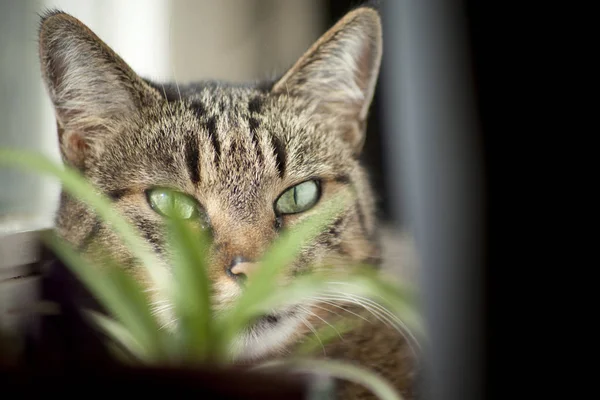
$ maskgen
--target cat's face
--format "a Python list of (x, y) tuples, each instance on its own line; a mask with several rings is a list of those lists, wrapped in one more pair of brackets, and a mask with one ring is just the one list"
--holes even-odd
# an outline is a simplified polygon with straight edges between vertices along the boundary
[[(165, 219), (174, 214), (211, 233), (209, 276), (214, 288), (214, 300), (217, 311), (225, 308), (242, 293), (245, 278), (255, 272), (258, 260), (281, 232), (317, 211), (324, 201), (343, 190), (353, 197), (344, 213), (308, 247), (286, 271), (287, 280), (325, 264), (340, 269), (357, 262), (372, 261), (379, 256), (374, 238), (373, 198), (364, 172), (357, 160), (364, 137), (366, 115), (373, 94), (381, 55), (381, 31), (377, 12), (366, 7), (351, 12), (319, 40), (280, 80), (258, 86), (237, 86), (209, 83), (178, 87), (144, 81), (89, 30), (73, 17), (57, 12), (44, 17), (40, 31), (40, 52), (45, 80), (56, 109), (58, 131), (63, 159), (83, 172), (101, 190), (113, 198), (117, 208), (139, 228), (168, 271), (169, 250), (163, 232)], [(63, 194), (57, 218), (57, 231), (84, 251), (102, 244), (143, 283), (156, 303), (158, 315), (166, 325), (174, 322), (169, 308), (117, 237), (81, 205)], [(290, 307), (265, 316), (239, 342), (245, 358), (258, 357), (277, 350), (303, 331), (303, 320), (309, 317), (305, 307)]]

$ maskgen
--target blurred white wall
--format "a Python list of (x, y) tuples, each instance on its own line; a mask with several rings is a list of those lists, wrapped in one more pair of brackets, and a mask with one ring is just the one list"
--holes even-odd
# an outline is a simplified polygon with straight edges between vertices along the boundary
[(185, 82), (197, 79), (217, 79), (239, 81), (261, 79), (282, 71), (297, 59), (320, 35), (325, 27), (322, 8), (323, 4), (318, 0), (215, 0), (172, 0), (171, 5), (170, 34), (173, 69), (174, 75), (178, 81)]
[(169, 54), (169, 32), (170, 2), (166, 0), (44, 0), (44, 6), (50, 8), (58, 8), (78, 18), (119, 54), (135, 70), (142, 74), (166, 78), (170, 76)]
[[(51, 107), (47, 99), (41, 77), (38, 59), (37, 40), (38, 14), (44, 9), (44, 1), (23, 0), (19, 1), (0, 0), (0, 146), (21, 148), (46, 154), (57, 160), (55, 125), (51, 112)], [(38, 176), (0, 167), (0, 233), (4, 230), (11, 231), (32, 226), (44, 225), (56, 202), (56, 185)]]
[[(79, 18), (110, 46), (141, 75), (161, 81), (175, 79), (181, 83), (202, 79), (241, 81), (262, 79), (283, 71), (298, 58), (325, 29), (322, 6), (318, 0), (20, 0), (0, 0), (0, 146), (17, 147), (43, 153), (59, 161), (53, 110), (42, 82), (38, 63), (37, 36), (38, 15), (48, 8), (58, 8)], [(59, 194), (59, 185), (49, 179), (0, 168), (0, 232), (18, 230), (51, 225)]]

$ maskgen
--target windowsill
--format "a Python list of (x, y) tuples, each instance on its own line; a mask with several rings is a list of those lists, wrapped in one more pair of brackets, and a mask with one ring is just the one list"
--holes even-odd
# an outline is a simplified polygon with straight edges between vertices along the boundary
[(52, 217), (29, 214), (11, 214), (7, 215), (0, 215), (0, 237), (5, 235), (35, 230), (48, 229), (54, 227), (54, 222)]

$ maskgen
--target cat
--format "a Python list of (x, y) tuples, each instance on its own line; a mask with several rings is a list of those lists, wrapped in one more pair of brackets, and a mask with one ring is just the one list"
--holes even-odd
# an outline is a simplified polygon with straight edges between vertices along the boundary
[[(374, 194), (359, 159), (365, 136), (367, 117), (379, 75), (382, 52), (382, 27), (378, 9), (365, 4), (349, 11), (308, 49), (288, 71), (276, 79), (250, 84), (203, 82), (184, 85), (163, 84), (138, 76), (113, 50), (76, 18), (56, 9), (42, 14), (39, 32), (39, 54), (44, 82), (55, 109), (59, 147), (63, 162), (77, 169), (113, 201), (116, 207), (142, 232), (149, 246), (161, 257), (168, 251), (162, 229), (165, 216), (188, 219), (210, 230), (212, 237), (208, 275), (214, 287), (216, 307), (225, 307), (242, 292), (244, 279), (255, 271), (256, 262), (281, 231), (303, 220), (340, 190), (349, 189), (353, 197), (344, 213), (328, 227), (285, 273), (290, 277), (315, 265), (327, 263), (341, 268), (359, 262), (381, 264)], [(343, 339), (326, 344), (320, 356), (353, 361), (376, 371), (391, 381), (406, 399), (414, 398), (417, 359), (413, 346), (397, 329), (375, 318), (355, 302), (332, 299), (306, 308), (290, 308), (264, 317), (238, 342), (242, 350), (239, 363), (282, 357), (311, 333), (303, 319), (316, 325), (344, 309), (371, 322), (343, 335)], [(163, 304), (151, 281), (116, 235), (82, 204), (62, 192), (55, 220), (56, 232), (85, 254), (100, 245), (110, 248), (116, 261), (123, 263), (148, 292), (155, 304)], [(339, 386), (340, 399), (370, 399), (371, 393), (361, 386), (347, 383)], [(156, 315), (167, 325), (173, 322), (169, 307), (160, 307)]]

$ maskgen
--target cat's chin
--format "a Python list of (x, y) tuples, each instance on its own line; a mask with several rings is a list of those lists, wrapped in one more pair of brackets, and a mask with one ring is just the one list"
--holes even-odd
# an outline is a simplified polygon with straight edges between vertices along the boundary
[[(299, 312), (293, 306), (287, 310), (273, 313), (262, 317), (258, 319), (241, 334), (234, 342), (231, 349), (233, 361), (239, 363), (249, 363), (284, 352), (285, 348), (295, 337), (301, 324), (303, 319)], [(162, 328), (171, 332), (175, 332), (178, 324), (170, 308), (166, 308), (157, 313), (157, 316), (161, 322)]]
[(287, 312), (264, 316), (260, 318), (247, 330), (239, 336), (232, 350), (236, 353), (235, 361), (242, 363), (256, 361), (282, 352), (294, 337), (298, 330), (301, 320), (297, 314), (293, 312)]

